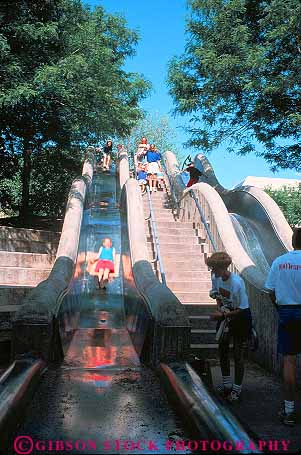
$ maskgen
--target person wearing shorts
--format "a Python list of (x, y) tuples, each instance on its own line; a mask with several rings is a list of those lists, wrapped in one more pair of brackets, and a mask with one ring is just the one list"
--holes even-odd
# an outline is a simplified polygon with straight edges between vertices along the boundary
[(140, 141), (140, 143), (137, 148), (137, 150), (134, 157), (134, 164), (136, 168), (137, 168), (140, 163), (145, 164), (146, 162), (145, 153), (149, 150), (150, 146), (150, 144), (148, 144), (147, 139), (146, 137), (142, 137)]
[(143, 194), (144, 194), (146, 189), (147, 181), (147, 166), (141, 163), (139, 165), (138, 163), (137, 175), (137, 179), (138, 183), (141, 188), (142, 195)]
[(115, 248), (113, 247), (112, 240), (108, 237), (103, 239), (103, 240), (98, 253), (98, 260), (96, 264), (95, 271), (98, 274), (99, 286), (100, 289), (105, 289), (109, 279), (110, 274), (115, 274), (115, 268), (114, 266), (115, 262)]
[(295, 404), (296, 376), (296, 363), (297, 355), (301, 353), (301, 227), (294, 229), (292, 240), (293, 250), (275, 259), (272, 265), (267, 279), (265, 284), (265, 288), (270, 294), (272, 302), (276, 305), (279, 317), (278, 324), (278, 353), (283, 355), (284, 402), (281, 410), (278, 415), (283, 424), (292, 426), (296, 423)]
[(111, 140), (107, 140), (106, 144), (103, 149), (103, 169), (105, 170), (109, 170), (109, 167), (111, 159), (112, 150), (113, 144)]
[(148, 178), (150, 190), (150, 192), (154, 191), (155, 193), (157, 190), (157, 175), (160, 171), (159, 163), (161, 159), (161, 155), (157, 150), (155, 144), (151, 144), (149, 150), (145, 153), (148, 165), (147, 168)]
[[(217, 333), (222, 322), (227, 323), (225, 332), (219, 341), (218, 347), (223, 383), (217, 390), (222, 393), (224, 398), (231, 402), (235, 402), (240, 400), (245, 367), (244, 363), (252, 328), (252, 319), (244, 282), (240, 276), (228, 270), (232, 262), (231, 256), (224, 252), (215, 252), (206, 261), (207, 265), (212, 271), (212, 289), (209, 295), (217, 301), (218, 309), (210, 318), (218, 321), (217, 329)], [(234, 353), (234, 384), (232, 381), (230, 373), (230, 361), (229, 352), (231, 339), (233, 339)]]

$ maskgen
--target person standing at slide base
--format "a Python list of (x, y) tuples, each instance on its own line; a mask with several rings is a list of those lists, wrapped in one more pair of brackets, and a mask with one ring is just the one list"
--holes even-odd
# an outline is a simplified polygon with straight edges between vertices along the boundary
[(278, 353), (283, 355), (284, 402), (281, 410), (278, 415), (283, 424), (290, 426), (294, 426), (296, 422), (295, 403), (296, 381), (296, 361), (297, 355), (301, 353), (301, 227), (294, 229), (292, 240), (293, 250), (275, 259), (272, 265), (264, 288), (270, 293), (271, 300), (277, 308), (279, 318), (278, 329)]

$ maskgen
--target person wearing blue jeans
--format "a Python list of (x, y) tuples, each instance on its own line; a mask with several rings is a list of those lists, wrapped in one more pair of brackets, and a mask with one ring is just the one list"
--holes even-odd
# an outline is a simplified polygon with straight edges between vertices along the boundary
[(301, 353), (301, 228), (296, 228), (293, 233), (292, 242), (293, 250), (275, 259), (271, 267), (265, 286), (269, 293), (272, 301), (277, 307), (279, 319), (278, 328), (278, 353), (283, 354), (284, 403), (279, 415), (280, 419), (285, 425), (292, 426), (296, 423), (295, 404), (296, 374), (296, 361), (297, 355)]

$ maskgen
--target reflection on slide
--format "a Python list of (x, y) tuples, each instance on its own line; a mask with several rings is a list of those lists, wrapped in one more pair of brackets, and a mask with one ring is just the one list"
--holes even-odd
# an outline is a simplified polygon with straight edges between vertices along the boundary
[[(121, 231), (120, 214), (118, 204), (119, 192), (114, 171), (110, 173), (95, 174), (86, 203), (82, 224), (77, 261), (72, 284), (65, 301), (76, 295), (80, 303), (77, 329), (65, 353), (64, 361), (60, 367), (49, 369), (35, 395), (33, 402), (28, 406), (24, 422), (11, 439), (19, 435), (29, 434), (33, 440), (56, 441), (58, 438), (63, 441), (93, 441), (99, 454), (108, 453), (103, 446), (103, 441), (115, 439), (121, 441), (126, 439), (151, 440), (155, 434), (158, 453), (170, 453), (165, 447), (166, 436), (175, 431), (181, 431), (162, 393), (158, 379), (152, 371), (141, 365), (126, 327), (124, 307), (124, 294), (120, 259), (121, 249)], [(96, 274), (92, 264), (104, 237), (111, 237), (116, 253), (116, 267), (114, 277), (108, 282), (105, 290), (99, 290)], [(69, 305), (65, 304), (60, 320), (61, 332), (66, 334), (66, 324), (70, 323), (66, 310)], [(128, 453), (127, 449), (112, 447), (109, 453)], [(9, 447), (6, 453), (13, 453)], [(123, 252), (124, 259), (126, 264), (126, 254)]]

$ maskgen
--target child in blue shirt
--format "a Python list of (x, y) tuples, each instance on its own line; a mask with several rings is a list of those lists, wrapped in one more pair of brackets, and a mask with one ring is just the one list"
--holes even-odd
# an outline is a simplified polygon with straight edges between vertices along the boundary
[(95, 270), (98, 274), (99, 284), (100, 289), (105, 289), (109, 279), (109, 275), (115, 273), (115, 266), (114, 268), (115, 260), (115, 248), (113, 247), (112, 240), (108, 237), (103, 239), (103, 240), (98, 253), (98, 261), (96, 265)]
[(149, 150), (145, 152), (148, 164), (147, 171), (148, 175), (148, 179), (150, 188), (150, 192), (154, 191), (155, 193), (157, 190), (157, 175), (160, 171), (159, 163), (161, 159), (161, 155), (157, 150), (155, 144), (151, 144)]
[(147, 181), (147, 175), (146, 168), (147, 166), (141, 163), (138, 165), (137, 174), (137, 179), (138, 183), (141, 188), (142, 195), (143, 194), (144, 194), (146, 189)]

